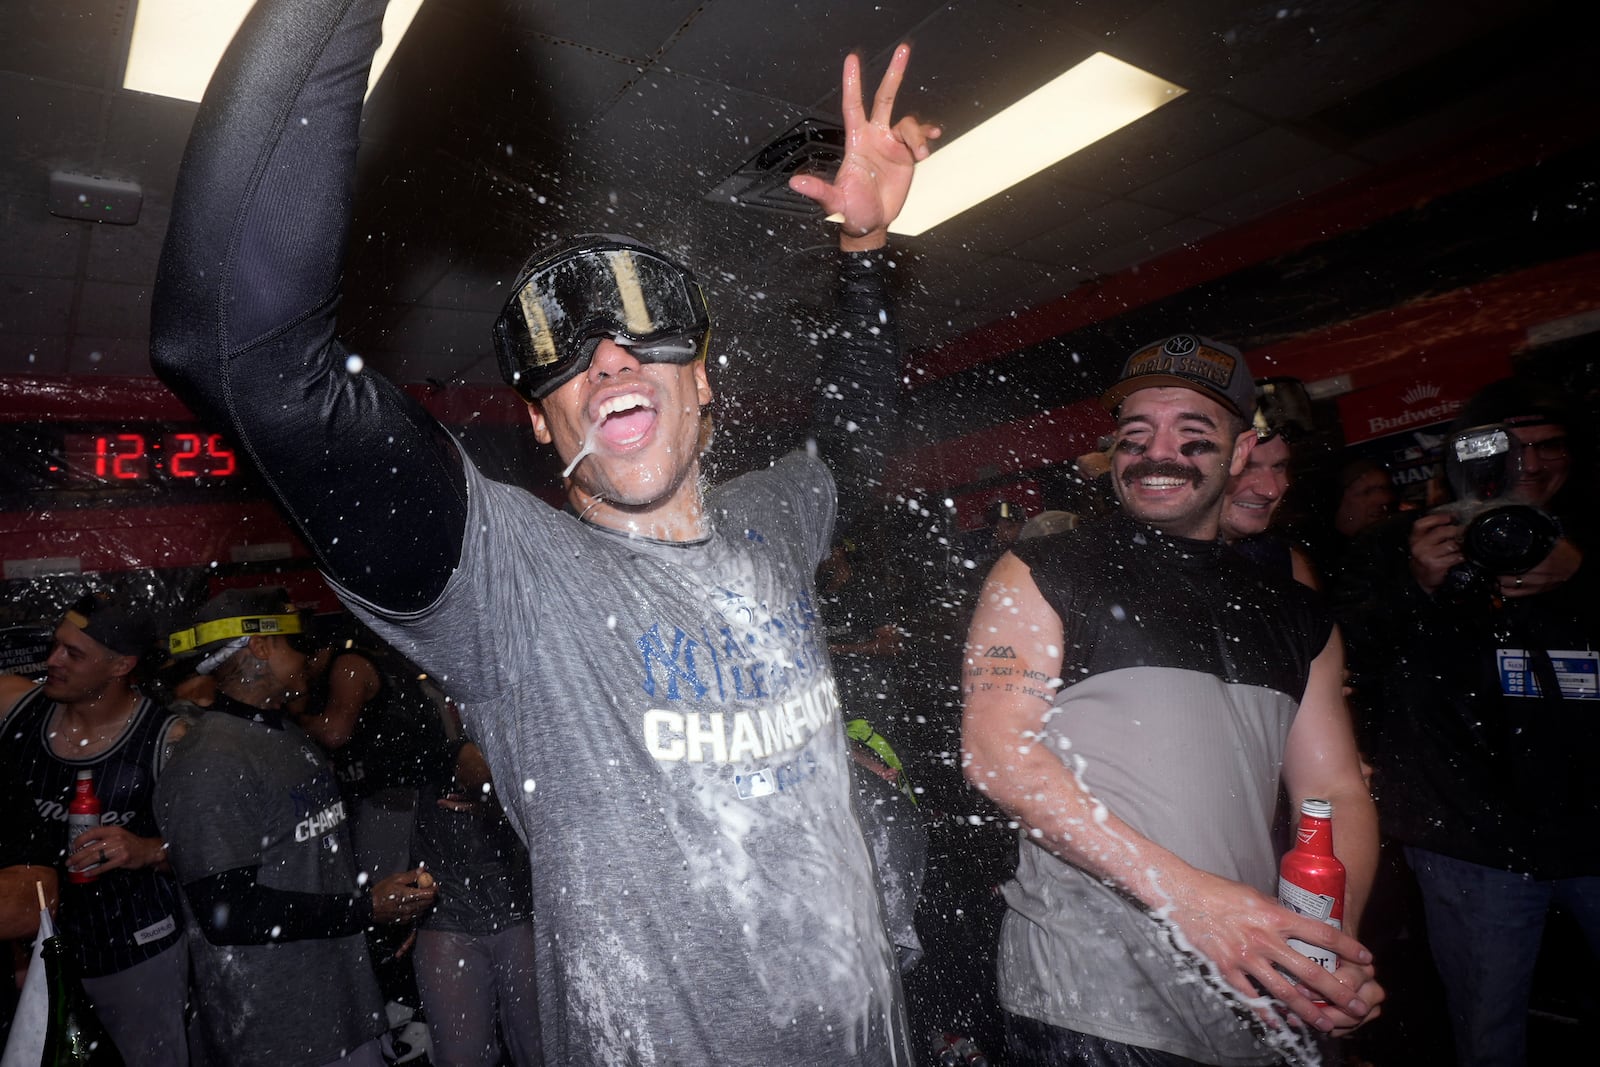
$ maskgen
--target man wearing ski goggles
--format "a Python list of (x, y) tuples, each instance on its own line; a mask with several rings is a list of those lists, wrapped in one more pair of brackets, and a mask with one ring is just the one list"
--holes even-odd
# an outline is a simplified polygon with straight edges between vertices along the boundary
[[(505, 375), (526, 401), (535, 433), (567, 465), (565, 509), (487, 476), (419, 403), (355, 359), (339, 339), (337, 291), (350, 220), (364, 71), (381, 38), (383, 0), (259, 0), (218, 69), (193, 126), (152, 303), (152, 363), (202, 418), (231, 428), (351, 609), (448, 688), (489, 759), (506, 814), (535, 856), (530, 899), (543, 931), (535, 952), (540, 1032), (546, 1059), (567, 1065), (784, 1063), (803, 1058), (862, 1067), (915, 1059), (875, 870), (849, 791), (851, 766), (831, 666), (807, 617), (815, 600), (812, 573), (834, 530), (872, 500), (895, 429), (900, 379), (884, 244), (935, 129), (893, 112), (910, 51), (898, 47), (869, 106), (856, 56), (843, 68), (844, 153), (836, 176), (794, 175), (789, 187), (841, 218), (835, 328), (825, 334), (811, 448), (708, 488), (700, 483), (707, 424), (706, 304), (691, 276), (665, 256), (626, 239), (586, 238), (535, 258), (521, 274), (495, 337)], [(352, 1013), (295, 1050), (300, 1062), (327, 1062), (373, 1044), (369, 1017)]]

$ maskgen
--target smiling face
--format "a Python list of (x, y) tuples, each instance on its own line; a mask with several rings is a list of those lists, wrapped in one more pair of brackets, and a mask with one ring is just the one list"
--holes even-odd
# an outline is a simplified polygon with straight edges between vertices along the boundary
[(78, 627), (64, 620), (55, 630), (53, 647), (46, 661), (47, 671), (43, 692), (48, 699), (61, 704), (73, 704), (96, 700), (114, 686), (127, 684), (127, 678), (136, 662), (136, 657), (120, 655), (102, 645)]
[(1251, 450), (1243, 471), (1229, 479), (1221, 520), (1223, 538), (1230, 541), (1263, 533), (1267, 530), (1289, 485), (1290, 449), (1281, 436), (1257, 443)]
[(1567, 431), (1559, 425), (1540, 423), (1529, 425), (1513, 425), (1508, 429), (1518, 451), (1518, 473), (1513, 489), (1518, 499), (1545, 508), (1566, 483), (1570, 469), (1570, 454)]
[(1222, 498), (1230, 475), (1241, 472), (1255, 439), (1254, 431), (1239, 428), (1242, 422), (1218, 402), (1190, 389), (1165, 386), (1139, 390), (1129, 395), (1119, 407), (1112, 456), (1112, 481), (1120, 503), (1133, 517), (1177, 536), (1208, 540), (1217, 536)]
[(553, 446), (567, 468), (567, 491), (570, 503), (587, 521), (663, 540), (693, 539), (705, 533), (698, 474), (702, 439), (702, 409), (712, 398), (703, 360), (681, 365), (663, 362), (640, 363), (627, 349), (608, 339), (600, 343), (588, 368), (528, 408), (537, 440)]

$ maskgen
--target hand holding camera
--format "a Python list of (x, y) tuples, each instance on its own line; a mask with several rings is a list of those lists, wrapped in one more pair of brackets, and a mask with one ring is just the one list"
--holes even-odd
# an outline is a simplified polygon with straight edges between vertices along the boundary
[(1576, 549), (1564, 540), (1557, 520), (1518, 490), (1525, 482), (1522, 459), (1524, 450), (1509, 427), (1496, 424), (1469, 428), (1452, 435), (1445, 447), (1445, 472), (1457, 498), (1415, 524), (1410, 539), (1412, 574), (1424, 592), (1450, 603), (1463, 604), (1494, 595), (1530, 595), (1567, 579), (1576, 569)]

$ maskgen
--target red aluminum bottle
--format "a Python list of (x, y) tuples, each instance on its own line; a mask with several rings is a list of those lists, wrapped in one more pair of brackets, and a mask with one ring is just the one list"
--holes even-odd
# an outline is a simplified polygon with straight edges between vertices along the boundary
[[(1332, 807), (1327, 800), (1309, 799), (1302, 802), (1295, 846), (1282, 858), (1278, 892), (1279, 903), (1289, 909), (1341, 930), (1346, 878), (1345, 866), (1334, 856), (1331, 825)], [(1338, 956), (1330, 950), (1290, 937), (1288, 944), (1332, 973), (1338, 967)]]
[[(89, 830), (98, 828), (101, 824), (101, 804), (94, 788), (92, 770), (80, 770), (77, 774), (74, 794), (68, 809), (68, 829), (67, 850), (70, 854), (78, 837)], [(68, 870), (68, 881), (79, 884), (92, 882), (96, 876), (91, 870), (79, 871)]]

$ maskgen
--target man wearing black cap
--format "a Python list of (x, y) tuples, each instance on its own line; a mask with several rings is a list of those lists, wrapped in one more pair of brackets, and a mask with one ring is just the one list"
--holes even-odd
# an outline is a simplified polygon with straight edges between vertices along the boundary
[[(526, 400), (535, 438), (553, 446), (566, 470), (566, 510), (484, 476), (431, 416), (342, 348), (336, 318), (365, 76), (380, 38), (380, 0), (264, 0), (253, 8), (211, 82), (186, 153), (153, 299), (152, 362), (198, 414), (232, 433), (257, 462), (348, 604), (390, 644), (441, 683), (491, 764), (498, 795), (532, 855), (542, 1038), (547, 1060), (568, 1064), (909, 1062), (902, 993), (865, 842), (851, 806), (848, 749), (811, 580), (837, 525), (871, 493), (898, 402), (898, 365), (883, 246), (935, 130), (892, 113), (910, 49), (897, 48), (868, 111), (856, 56), (844, 64), (844, 157), (834, 180), (797, 174), (790, 186), (842, 216), (839, 329), (829, 330), (814, 454), (801, 450), (710, 491), (701, 486), (701, 452), (707, 441), (709, 311), (697, 279), (671, 257), (629, 238), (594, 234), (534, 255), (517, 275), (492, 334), (503, 377)], [(813, 354), (801, 337), (787, 358)]]
[[(1322, 1031), (1346, 1031), (1368, 1018), (1382, 998), (1367, 951), (1348, 934), (1278, 906), (1270, 828), (1281, 775), (1293, 802), (1320, 797), (1334, 802), (1335, 849), (1350, 870), (1344, 922), (1355, 926), (1376, 855), (1375, 825), (1340, 688), (1342, 654), (1330, 623), (1304, 586), (1223, 549), (1219, 514), (1229, 476), (1241, 472), (1253, 444), (1254, 384), (1238, 351), (1205, 338), (1181, 334), (1136, 351), (1102, 401), (1117, 419), (1110, 473), (1122, 511), (1069, 533), (1019, 542), (992, 570), (969, 632), (963, 741), (967, 776), (1027, 830), (1001, 936), (999, 985), (1013, 1063), (1268, 1065), (1305, 1036), (1303, 1025), (1287, 1031), (1275, 1014), (1286, 1011)], [(1342, 961), (1327, 972), (1288, 945), (1290, 937), (1331, 949)]]
[[(1420, 888), (1431, 950), (1444, 985), (1460, 1064), (1526, 1063), (1527, 1017), (1547, 916), (1558, 905), (1577, 921), (1593, 954), (1600, 956), (1600, 776), (1594, 756), (1600, 745), (1600, 581), (1593, 563), (1592, 487), (1585, 473), (1582, 427), (1559, 392), (1531, 380), (1515, 378), (1492, 383), (1470, 400), (1453, 423), (1445, 448), (1470, 440), (1502, 449), (1509, 468), (1479, 485), (1502, 495), (1472, 502), (1461, 498), (1429, 513), (1401, 517), (1370, 535), (1343, 591), (1362, 684), (1357, 686), (1373, 727), (1372, 756), (1384, 833), (1401, 843)], [(1475, 520), (1507, 505), (1530, 505), (1556, 521), (1524, 560), (1497, 564), (1466, 537)], [(1473, 489), (1472, 479), (1456, 477), (1456, 489)]]
[(302, 622), (281, 588), (226, 591), (206, 602), (191, 627), (171, 635), (168, 648), (217, 680), (217, 699), (177, 743), (156, 792), (155, 807), (197, 936), (192, 943), (199, 1027), (207, 1062), (232, 1065), (327, 1064), (374, 1067), (382, 1062), (376, 1038), (386, 1027), (363, 932), (367, 924), (415, 921), (432, 903), (436, 892), (420, 870), (398, 872), (364, 889), (358, 882), (345, 809), (334, 772), (316, 745), (287, 716), (282, 707), (308, 688), (306, 655), (291, 642)]
[[(150, 621), (100, 597), (86, 597), (67, 612), (56, 628), (45, 681), (39, 686), (9, 674), (0, 679), (0, 773), (19, 778), (51, 827), (64, 860), (60, 925), (77, 954), (86, 992), (128, 1064), (183, 1064), (188, 1061), (183, 1016), (188, 974), (178, 896), (153, 811), (153, 792), (167, 745), (181, 734), (182, 724), (141, 693), (133, 679), (142, 655), (153, 650), (155, 633)], [(101, 825), (77, 835), (68, 851), (68, 809), (80, 774), (88, 773), (101, 806)]]

